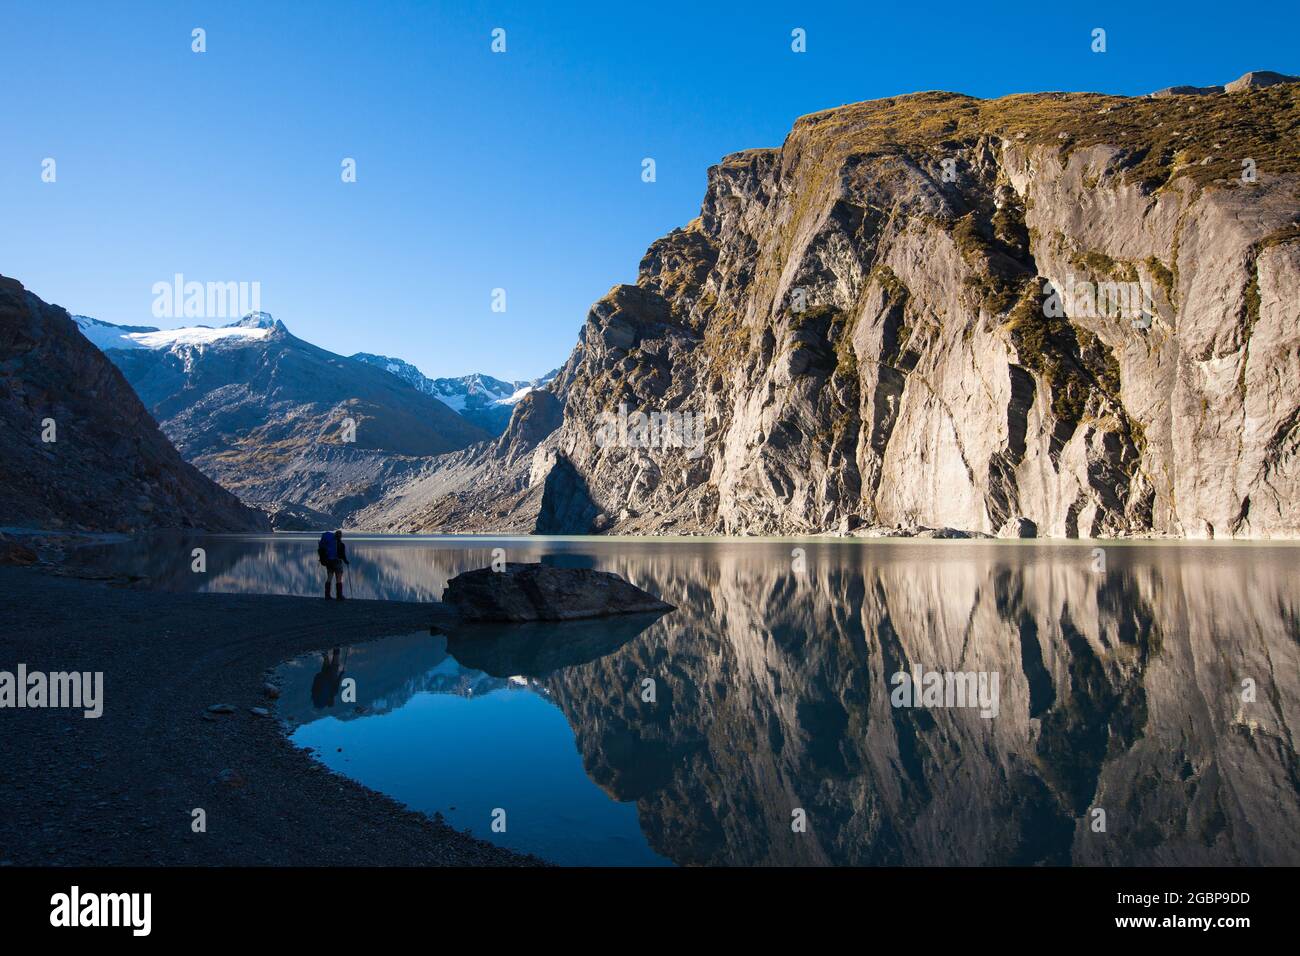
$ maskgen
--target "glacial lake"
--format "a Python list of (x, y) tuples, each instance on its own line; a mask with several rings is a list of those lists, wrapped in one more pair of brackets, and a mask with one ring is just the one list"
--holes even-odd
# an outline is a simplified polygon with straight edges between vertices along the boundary
[[(451, 576), (490, 564), (497, 547), (510, 559), (610, 570), (678, 606), (668, 615), (462, 633), (414, 633), (305, 656), (281, 665), (279, 713), (294, 741), (335, 770), (488, 840), (570, 865), (1300, 865), (1300, 547), (1286, 544), (998, 541), (395, 537), (349, 535), (351, 597), (435, 601)], [(150, 540), (83, 550), (77, 560), (146, 577), (156, 589), (321, 595), (314, 534)], [(191, 571), (191, 548), (205, 548), (207, 571)]]

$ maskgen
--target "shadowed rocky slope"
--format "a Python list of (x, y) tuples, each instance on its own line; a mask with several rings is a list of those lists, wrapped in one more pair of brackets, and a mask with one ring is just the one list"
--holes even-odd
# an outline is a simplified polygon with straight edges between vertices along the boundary
[[(700, 217), (651, 245), (635, 285), (617, 286), (590, 310), (576, 349), (550, 389), (564, 404), (563, 425), (538, 445), (527, 470), (517, 459), (429, 465), (419, 482), (365, 515), (369, 526), (411, 529), (785, 533), (924, 526), (1057, 536), (1293, 537), (1300, 533), (1300, 244), (1300, 86), (1283, 77), (1273, 85), (1232, 84), (1227, 92), (1135, 98), (1054, 92), (985, 101), (951, 93), (925, 93), (852, 105), (800, 118), (781, 148), (739, 151), (710, 170)], [(640, 447), (599, 441), (602, 423), (623, 406), (631, 413), (689, 415), (702, 434), (697, 454), (642, 431)], [(1116, 301), (1125, 292), (1141, 291), (1140, 303)]]
[(595, 513), (584, 490), (546, 454), (535, 454), (555, 433), (563, 421), (563, 405), (547, 388), (531, 391), (515, 405), (505, 432), (497, 440), (478, 444), (459, 452), (423, 461), (418, 471), (404, 480), (392, 483), (381, 498), (352, 515), (352, 523), (362, 529), (395, 532), (441, 531), (471, 533), (487, 529), (516, 533), (552, 530), (543, 515), (570, 503), (582, 512), (576, 520), (562, 513), (554, 530), (563, 531), (582, 524), (582, 513), (588, 524)]
[[(171, 528), (198, 528), (215, 531), (252, 531), (269, 527), (265, 516), (248, 508), (185, 461), (160, 430), (119, 370), (81, 333), (63, 308), (45, 303), (14, 280), (0, 276), (0, 489), (0, 524), (31, 527), (119, 531)], [(51, 426), (53, 441), (42, 440)]]

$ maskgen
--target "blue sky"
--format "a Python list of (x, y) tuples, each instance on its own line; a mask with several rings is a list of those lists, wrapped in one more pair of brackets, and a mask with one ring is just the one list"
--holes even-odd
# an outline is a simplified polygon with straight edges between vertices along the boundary
[[(189, 280), (260, 282), (262, 306), (309, 341), (344, 354), (365, 351), (401, 356), (434, 376), (480, 371), (506, 378), (534, 377), (566, 359), (589, 306), (615, 283), (632, 281), (648, 243), (697, 214), (708, 166), (738, 148), (779, 145), (796, 116), (849, 102), (933, 88), (986, 96), (1053, 89), (1140, 94), (1171, 84), (1220, 84), (1254, 68), (1298, 73), (1297, 14), (1273, 5), (1178, 4), (1176, 13), (1135, 4), (1090, 4), (1074, 13), (1048, 4), (705, 4), (321, 2), (1, 2), (0, 271), (67, 309), (124, 324), (184, 325), (152, 318), (153, 285), (181, 272)], [(1107, 53), (1090, 52), (1092, 28), (1107, 29)], [(790, 31), (807, 30), (807, 53), (791, 52)], [(207, 30), (207, 53), (190, 51), (194, 27)], [(340, 181), (343, 158), (357, 161), (357, 183)], [(489, 51), (495, 27), (506, 29), (506, 54)], [(45, 157), (57, 160), (57, 182), (40, 181)], [(657, 182), (641, 182), (644, 157), (656, 159)], [(506, 289), (506, 313), (491, 311), (492, 289)]]

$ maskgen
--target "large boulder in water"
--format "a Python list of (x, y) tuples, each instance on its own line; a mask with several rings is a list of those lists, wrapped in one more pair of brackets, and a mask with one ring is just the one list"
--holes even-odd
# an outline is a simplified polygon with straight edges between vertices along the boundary
[(481, 569), (463, 573), (449, 581), (442, 599), (456, 608), (463, 620), (501, 622), (564, 621), (623, 614), (670, 611), (673, 607), (613, 574), (586, 568), (563, 568), (540, 564), (508, 563), (503, 570)]

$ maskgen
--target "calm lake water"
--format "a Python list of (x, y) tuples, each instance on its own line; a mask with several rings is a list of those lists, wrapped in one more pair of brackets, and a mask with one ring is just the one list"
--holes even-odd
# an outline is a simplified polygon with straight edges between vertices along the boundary
[[(498, 546), (512, 562), (537, 560), (613, 571), (678, 606), (668, 615), (447, 634), (411, 633), (284, 663), (279, 711), (297, 743), (339, 772), (486, 839), (568, 864), (1057, 865), (1300, 864), (1300, 548), (1284, 545), (1087, 543), (924, 541), (840, 541), (355, 537), (349, 543), (353, 597), (437, 600), (450, 576), (489, 564)], [(320, 595), (323, 581), (312, 536), (276, 535), (113, 546), (86, 553), (84, 560), (146, 575), (157, 588)], [(207, 572), (189, 570), (195, 545), (206, 548)], [(346, 678), (355, 680), (356, 701), (343, 701)], [(922, 692), (907, 700), (913, 674)]]

